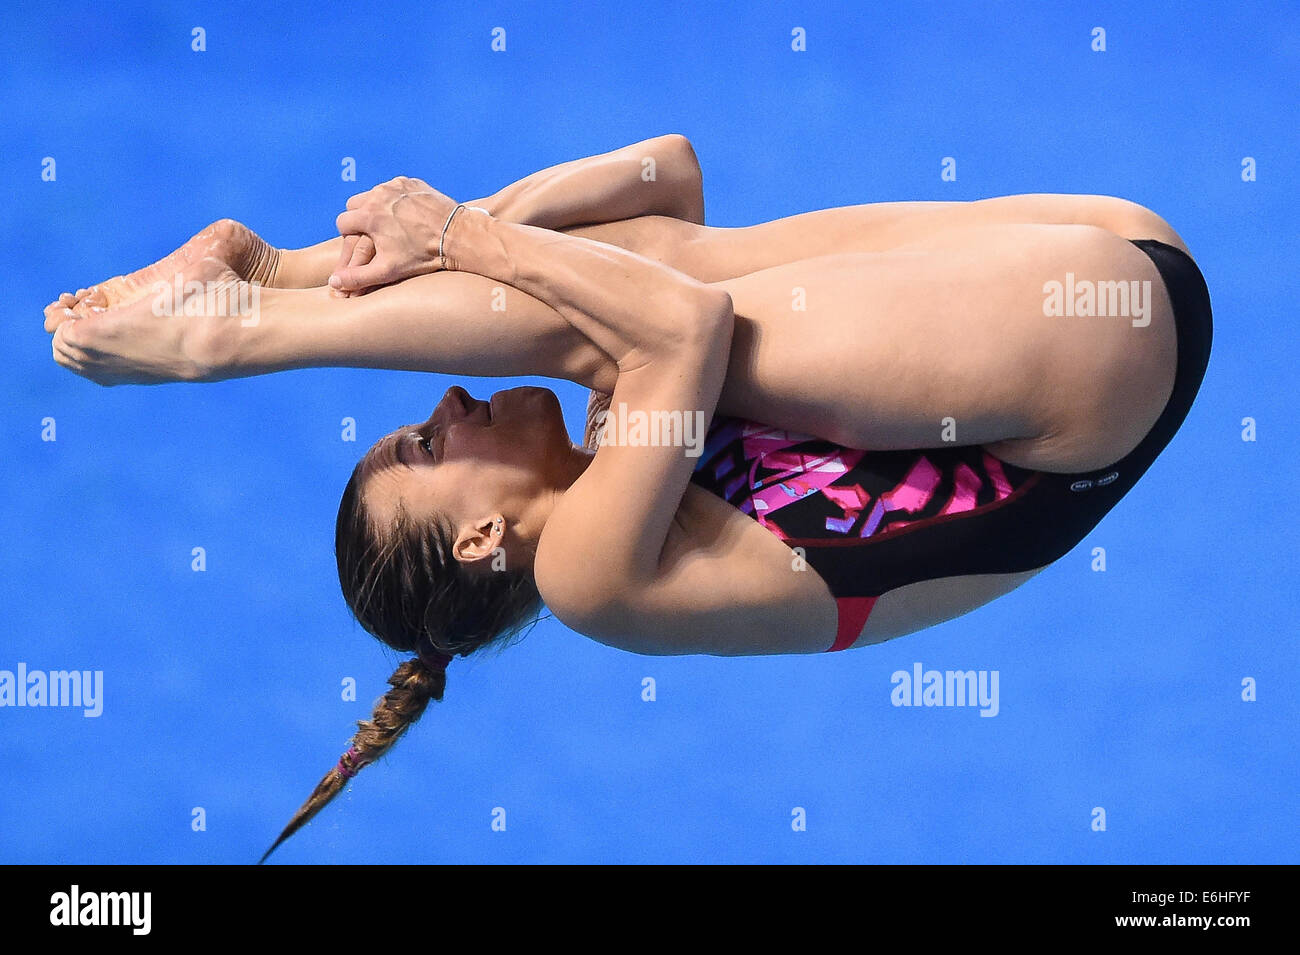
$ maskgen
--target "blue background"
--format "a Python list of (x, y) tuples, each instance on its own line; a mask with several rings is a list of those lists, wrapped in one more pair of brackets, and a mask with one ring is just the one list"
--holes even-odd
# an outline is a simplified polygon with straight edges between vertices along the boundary
[[(335, 578), (332, 525), (343, 483), (372, 440), (430, 409), (452, 379), (411, 373), (320, 369), (207, 385), (101, 388), (54, 365), (40, 309), (59, 293), (153, 262), (213, 219), (231, 215), (283, 247), (326, 239), (347, 196), (400, 173), (422, 177), (456, 198), (479, 197), (539, 168), (672, 131), (687, 134), (703, 162), (708, 223), (734, 226), (827, 206), (898, 199), (970, 199), (1019, 192), (1109, 193), (1135, 199), (1163, 214), (1191, 246), (1211, 286), (1217, 326), (1210, 372), (1184, 428), (1141, 483), (1076, 550), (1020, 590), (965, 618), (885, 645), (844, 654), (743, 659), (643, 657), (608, 649), (548, 621), (502, 656), (452, 665), (446, 699), (275, 857), (278, 862), (600, 861), (1297, 862), (1296, 641), (1297, 77), (1300, 23), (1295, 4), (896, 4), (624, 4), (492, 3), (293, 9), (274, 4), (5, 5), (1, 27), (4, 300), (0, 496), (0, 669), (103, 669), (106, 710), (95, 720), (74, 709), (0, 709), (0, 862), (254, 862), (336, 758), (399, 659), (350, 621)], [(1002, 712), (891, 706), (891, 672), (925, 667), (1000, 671)], [(576, 437), (586, 393), (558, 382)], [(941, 157), (958, 158), (958, 181), (940, 182)], [(1108, 51), (1091, 52), (1090, 29), (1106, 27)], [(792, 27), (807, 29), (808, 52), (790, 51)], [(1258, 159), (1258, 182), (1241, 181), (1242, 157)], [(207, 572), (189, 570), (193, 546), (207, 548)], [(494, 26), (507, 28), (507, 53), (489, 50)], [(357, 159), (358, 182), (340, 181), (343, 156)], [(1240, 700), (1242, 678), (1258, 680), (1259, 702)], [(658, 702), (640, 701), (644, 676), (658, 680)], [(339, 440), (344, 416), (357, 419), (357, 443)], [(207, 29), (207, 52), (190, 51), (192, 27)], [(1258, 419), (1258, 442), (1242, 442), (1244, 416)], [(57, 182), (40, 181), (44, 156), (57, 159)], [(507, 832), (490, 831), (495, 806), (508, 810)], [(341, 700), (343, 678), (356, 678), (360, 701)], [(1107, 832), (1090, 831), (1094, 806), (1107, 810)], [(57, 419), (57, 442), (39, 439), (45, 416)], [(1109, 555), (1105, 574), (1088, 567), (1095, 546)], [(794, 806), (807, 809), (807, 832), (791, 831)], [(511, 382), (466, 382), (480, 397)], [(190, 830), (194, 806), (206, 809), (207, 831)]]

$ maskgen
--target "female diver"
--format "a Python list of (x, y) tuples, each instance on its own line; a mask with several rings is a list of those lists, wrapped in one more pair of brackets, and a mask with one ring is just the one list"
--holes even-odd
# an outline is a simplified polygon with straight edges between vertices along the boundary
[[(467, 207), (416, 180), (400, 178), (354, 197), (336, 223), (341, 237), (301, 250), (276, 250), (239, 224), (223, 219), (153, 266), (62, 297), (45, 310), (56, 362), (101, 384), (217, 380), (310, 366), (364, 366), (479, 376), (542, 375), (593, 388), (585, 448), (571, 443), (554, 393), (520, 387), (479, 400), (452, 386), (426, 419), (382, 437), (358, 463), (343, 494), (335, 529), (339, 583), (359, 624), (391, 647), (415, 654), (390, 677), (390, 690), (266, 855), (315, 815), (361, 767), (379, 758), (444, 690), (447, 662), (518, 635), (545, 608), (575, 632), (640, 654), (767, 654), (836, 651), (881, 642), (963, 614), (1015, 588), (1073, 548), (1139, 479), (1184, 420), (1207, 368), (1211, 337), (1210, 301), (1202, 276), (1178, 235), (1157, 215), (1129, 201), (1101, 196), (1021, 195), (970, 202), (894, 202), (820, 210), (743, 228), (705, 228), (699, 164), (686, 138), (668, 135), (541, 171)], [(252, 320), (192, 299), (215, 287), (239, 294), (258, 291)], [(197, 283), (174, 319), (157, 317), (153, 289)], [(669, 422), (661, 432), (628, 427), (636, 422)]]

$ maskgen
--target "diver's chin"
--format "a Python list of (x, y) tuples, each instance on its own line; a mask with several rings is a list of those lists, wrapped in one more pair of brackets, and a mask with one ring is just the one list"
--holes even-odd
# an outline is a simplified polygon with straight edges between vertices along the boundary
[(540, 415), (550, 415), (561, 412), (558, 397), (548, 388), (536, 386), (520, 386), (494, 393), (487, 403), (491, 419), (504, 421), (515, 420), (520, 417), (535, 420)]

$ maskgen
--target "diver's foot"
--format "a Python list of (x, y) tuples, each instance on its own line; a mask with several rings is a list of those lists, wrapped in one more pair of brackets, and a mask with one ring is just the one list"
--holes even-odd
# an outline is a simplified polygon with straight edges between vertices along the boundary
[(244, 281), (258, 285), (273, 286), (279, 266), (280, 252), (243, 224), (231, 219), (222, 219), (205, 228), (176, 250), (157, 262), (129, 274), (114, 277), (73, 294), (65, 292), (45, 309), (46, 331), (51, 331), (71, 313), (81, 316), (129, 304), (149, 295), (158, 295), (160, 285), (169, 290), (179, 281), (183, 286), (191, 282), (207, 283)]
[[(120, 304), (84, 313), (70, 311), (53, 331), (53, 357), (57, 363), (101, 385), (215, 381), (246, 374), (237, 361), (251, 328), (260, 324), (264, 305), (261, 287), (238, 278), (232, 269), (223, 274), (214, 269), (205, 273), (218, 276), (200, 282), (189, 278), (197, 272), (177, 273), (176, 286)], [(284, 293), (265, 292), (267, 300)]]

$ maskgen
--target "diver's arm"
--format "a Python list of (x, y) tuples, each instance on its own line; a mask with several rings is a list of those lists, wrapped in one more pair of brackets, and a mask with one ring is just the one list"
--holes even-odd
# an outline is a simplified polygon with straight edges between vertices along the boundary
[[(685, 136), (671, 133), (626, 146), (610, 152), (567, 162), (535, 172), (491, 195), (468, 203), (485, 208), (498, 220), (558, 230), (605, 224), (645, 216), (657, 215), (702, 225), (705, 214), (701, 170), (693, 147)], [(338, 236), (305, 248), (278, 250), (278, 267), (269, 285), (283, 289), (302, 289), (323, 286), (338, 266), (345, 237)]]
[[(613, 360), (618, 369), (612, 397), (620, 411), (661, 419), (664, 413), (712, 419), (726, 374), (734, 316), (729, 294), (643, 257), (598, 242), (528, 226), (500, 222), (480, 212), (462, 210), (453, 221), (446, 238), (447, 267), (470, 271), (521, 290), (546, 304)], [(650, 585), (657, 574), (669, 528), (681, 502), (695, 462), (678, 434), (675, 445), (601, 447), (590, 466), (559, 502), (540, 543), (535, 568), (544, 598), (576, 617), (583, 614), (584, 593), (597, 594), (591, 613), (617, 605), (616, 596)], [(578, 562), (590, 562), (599, 555), (589, 574), (571, 573)]]
[[(225, 378), (307, 366), (336, 365), (414, 369), (472, 375), (535, 374), (567, 378), (591, 387), (610, 389), (619, 368), (678, 336), (701, 299), (716, 303), (725, 294), (684, 274), (614, 246), (545, 229), (503, 222), (481, 211), (462, 207), (427, 184), (395, 179), (353, 199), (337, 221), (341, 233), (379, 236), (381, 256), (360, 271), (358, 286), (386, 285), (357, 300), (333, 303), (325, 290), (265, 294), (262, 320), (249, 330), (227, 322), (211, 345), (211, 365)], [(449, 229), (426, 229), (426, 222), (446, 223), (455, 209)], [(445, 261), (437, 255), (446, 238)]]
[(557, 230), (650, 215), (659, 215), (703, 225), (704, 207), (701, 170), (690, 140), (677, 133), (649, 139), (606, 153), (567, 162), (541, 170), (515, 182), (487, 198), (468, 203), (486, 208), (495, 218), (513, 223)]
[[(523, 292), (550, 307), (615, 362), (621, 373), (688, 333), (693, 333), (683, 313), (694, 313), (702, 302), (713, 306), (729, 296), (721, 290), (641, 256), (610, 245), (549, 230), (499, 221), (484, 213), (465, 208), (456, 214), (445, 235), (445, 267), (449, 271), (470, 272)], [(376, 194), (371, 208), (343, 214), (363, 222), (388, 215), (386, 198)], [(450, 208), (455, 204), (437, 194)]]

